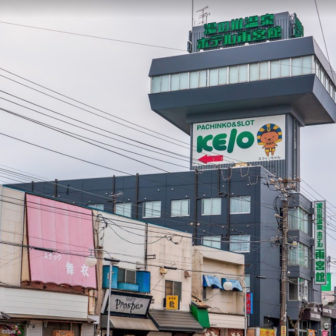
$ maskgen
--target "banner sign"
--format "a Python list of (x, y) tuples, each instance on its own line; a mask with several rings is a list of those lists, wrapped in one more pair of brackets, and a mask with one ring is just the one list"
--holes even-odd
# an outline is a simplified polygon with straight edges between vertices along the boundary
[(242, 162), (251, 162), (281, 160), (285, 160), (285, 115), (272, 116), (209, 122), (193, 124), (192, 159), (192, 166), (215, 165)]
[(178, 310), (179, 306), (178, 295), (167, 295), (166, 298), (166, 309), (169, 310)]
[(326, 284), (322, 286), (321, 287), (321, 291), (329, 291), (333, 290), (330, 288), (332, 288), (331, 283), (331, 273), (328, 272), (326, 275)]
[(110, 299), (111, 299), (110, 306), (110, 312), (123, 314), (134, 315), (140, 315), (144, 316), (147, 314), (151, 300), (152, 296), (141, 296), (125, 295), (121, 295), (112, 292)]
[(275, 331), (274, 329), (260, 328), (260, 335), (258, 336), (275, 336), (276, 334), (275, 335)]
[(24, 336), (24, 329), (25, 331), (24, 325), (18, 324), (0, 324), (0, 336)]
[(247, 293), (246, 294), (246, 314), (251, 315), (253, 314), (253, 293), (249, 292)]
[(27, 194), (26, 199), (27, 217), (28, 237), (29, 245), (35, 247), (28, 249), (31, 282), (52, 283), (59, 285), (79, 286), (87, 288), (96, 288), (96, 271), (95, 266), (90, 267), (85, 263), (90, 251), (94, 251), (92, 216), (91, 210), (68, 204), (32, 195)]
[(326, 201), (317, 201), (314, 202), (315, 232), (315, 258), (314, 262), (315, 270), (315, 284), (324, 285), (326, 284)]

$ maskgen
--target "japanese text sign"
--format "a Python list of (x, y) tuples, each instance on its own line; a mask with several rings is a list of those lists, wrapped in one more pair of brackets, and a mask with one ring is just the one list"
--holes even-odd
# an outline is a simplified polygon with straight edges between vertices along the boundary
[(29, 247), (29, 261), (31, 281), (36, 281), (44, 283), (65, 284), (72, 286), (79, 286), (87, 288), (96, 288), (96, 272), (95, 267), (88, 267), (85, 262), (87, 257), (94, 248), (93, 237), (92, 214), (90, 210), (44, 198), (31, 195), (26, 195), (27, 219), (28, 237)]
[(253, 314), (253, 293), (249, 292), (250, 293), (246, 293), (246, 314), (250, 315)]
[(166, 298), (166, 309), (169, 310), (178, 310), (178, 296), (176, 295), (167, 295)]
[(314, 261), (315, 269), (315, 283), (322, 285), (326, 284), (326, 228), (325, 230), (326, 222), (326, 201), (316, 201), (314, 204), (315, 228), (315, 257)]

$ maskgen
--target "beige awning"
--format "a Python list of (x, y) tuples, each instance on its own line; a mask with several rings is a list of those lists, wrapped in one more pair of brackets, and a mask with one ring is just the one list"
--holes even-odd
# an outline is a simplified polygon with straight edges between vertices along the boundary
[(128, 317), (112, 316), (111, 315), (110, 320), (114, 329), (121, 329), (136, 330), (157, 331), (158, 331), (151, 319), (145, 318), (134, 318)]
[(59, 316), (41, 315), (19, 314), (15, 314), (9, 313), (11, 314), (6, 314), (9, 315), (11, 319), (16, 319), (35, 320), (51, 320), (75, 322), (86, 322), (91, 323), (95, 322), (95, 320), (88, 317), (88, 318), (68, 317)]

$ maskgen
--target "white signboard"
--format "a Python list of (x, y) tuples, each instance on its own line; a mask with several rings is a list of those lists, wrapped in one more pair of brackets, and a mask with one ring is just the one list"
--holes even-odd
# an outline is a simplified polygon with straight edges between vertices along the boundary
[(217, 121), (193, 124), (192, 159), (192, 166), (214, 165), (243, 162), (268, 161), (285, 159), (285, 115), (278, 115), (276, 116), (270, 116), (240, 119), (221, 121)]
[(112, 292), (111, 296), (110, 311), (116, 313), (130, 314), (139, 315), (146, 315), (151, 299), (151, 297), (145, 298), (147, 297), (142, 297), (130, 296), (114, 294)]

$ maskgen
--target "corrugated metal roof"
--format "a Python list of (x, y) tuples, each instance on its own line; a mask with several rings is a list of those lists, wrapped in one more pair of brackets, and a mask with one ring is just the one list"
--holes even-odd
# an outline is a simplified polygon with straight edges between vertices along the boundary
[(150, 310), (150, 316), (160, 331), (170, 331), (193, 332), (202, 331), (203, 329), (201, 325), (195, 319), (190, 312), (177, 311), (155, 310)]

